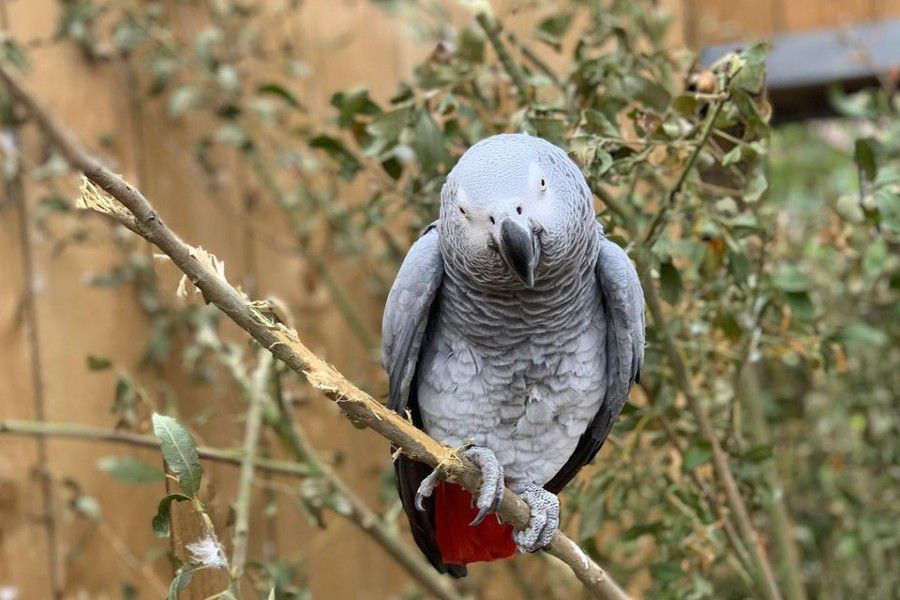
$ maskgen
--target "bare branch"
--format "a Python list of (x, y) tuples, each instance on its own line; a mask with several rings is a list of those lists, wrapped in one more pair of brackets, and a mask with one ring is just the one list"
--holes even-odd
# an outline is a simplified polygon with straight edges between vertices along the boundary
[[(114, 431), (77, 424), (13, 420), (2, 420), (0, 424), (0, 435), (16, 435), (20, 436), (65, 438), (79, 440), (108, 442), (146, 448), (156, 449), (160, 447), (159, 439), (154, 436), (128, 432)], [(257, 457), (252, 461), (256, 469), (273, 473), (305, 478), (318, 476), (308, 466), (294, 462), (282, 461)], [(197, 451), (200, 457), (210, 461), (238, 466), (242, 463), (242, 452), (205, 446), (200, 446)]]
[(258, 363), (251, 381), (247, 396), (249, 407), (246, 418), (241, 469), (235, 506), (235, 522), (233, 540), (231, 571), (231, 591), (237, 598), (241, 598), (240, 582), (246, 562), (249, 533), (250, 509), (254, 476), (254, 462), (258, 446), (263, 411), (265, 406), (261, 391), (265, 388), (268, 374), (272, 361), (271, 354), (260, 350)]
[(500, 36), (502, 30), (502, 26), (499, 22), (486, 12), (479, 12), (476, 16), (476, 20), (488, 38), (496, 53), (502, 65), (509, 75), (517, 89), (520, 97), (523, 101), (527, 101), (530, 90), (525, 77), (518, 63), (512, 59)]
[[(296, 372), (305, 374), (309, 382), (337, 404), (354, 423), (369, 427), (391, 442), (412, 459), (443, 469), (449, 478), (475, 494), (479, 488), (480, 472), (474, 465), (460, 458), (396, 413), (388, 409), (349, 381), (339, 372), (308, 349), (300, 340), (295, 331), (274, 323), (254, 308), (248, 299), (225, 280), (195, 259), (192, 247), (186, 244), (166, 226), (161, 217), (140, 191), (91, 156), (74, 141), (25, 88), (6, 64), (0, 62), (0, 76), (12, 95), (22, 103), (47, 136), (73, 166), (117, 200), (134, 215), (142, 236), (164, 252), (202, 293), (207, 301), (215, 305), (263, 346)], [(599, 598), (624, 599), (628, 597), (620, 587), (570, 539), (558, 531), (546, 551), (566, 563), (591, 594)], [(501, 519), (518, 527), (526, 526), (531, 513), (524, 501), (508, 489), (498, 510)]]

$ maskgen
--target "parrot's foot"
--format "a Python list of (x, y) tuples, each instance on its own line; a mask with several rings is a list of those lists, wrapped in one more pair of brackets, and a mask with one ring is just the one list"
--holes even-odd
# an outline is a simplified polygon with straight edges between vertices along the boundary
[(534, 483), (523, 483), (512, 488), (528, 505), (531, 511), (530, 521), (527, 528), (513, 531), (513, 538), (520, 551), (530, 553), (535, 552), (549, 545), (555, 533), (559, 528), (560, 516), (560, 504), (557, 496)]
[(474, 504), (480, 511), (469, 525), (473, 526), (480, 524), (488, 514), (496, 512), (503, 497), (505, 488), (503, 468), (499, 463), (493, 451), (485, 447), (473, 446), (464, 450), (461, 455), (472, 462), (482, 471), (482, 484)]
[[(503, 470), (494, 453), (489, 448), (474, 446), (464, 450), (459, 454), (473, 463), (482, 471), (482, 483), (477, 498), (473, 498), (474, 505), (480, 510), (470, 525), (475, 526), (482, 522), (487, 515), (496, 511), (502, 499), (505, 488)], [(424, 511), (424, 500), (432, 495), (435, 489), (441, 482), (443, 478), (440, 469), (435, 469), (421, 482), (417, 490), (414, 503), (417, 510)]]

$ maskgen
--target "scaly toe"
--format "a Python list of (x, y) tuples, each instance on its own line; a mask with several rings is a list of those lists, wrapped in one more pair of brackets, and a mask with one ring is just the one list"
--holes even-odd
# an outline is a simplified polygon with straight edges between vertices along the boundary
[(470, 525), (475, 526), (482, 522), (487, 515), (495, 512), (501, 501), (505, 490), (503, 469), (490, 449), (482, 447), (472, 446), (462, 452), (462, 456), (473, 462), (482, 472), (482, 481), (480, 489), (474, 504), (480, 510)]
[(414, 503), (417, 510), (421, 512), (425, 512), (424, 500), (432, 495), (435, 489), (442, 479), (439, 470), (435, 468), (420, 484), (416, 493)]
[(531, 553), (548, 546), (559, 527), (560, 506), (558, 498), (553, 494), (532, 483), (517, 486), (516, 491), (529, 506), (531, 513), (529, 524), (525, 529), (514, 531), (513, 538), (520, 551)]

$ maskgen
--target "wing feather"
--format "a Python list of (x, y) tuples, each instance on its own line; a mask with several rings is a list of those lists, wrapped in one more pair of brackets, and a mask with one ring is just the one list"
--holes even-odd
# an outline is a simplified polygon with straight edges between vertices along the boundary
[(405, 258), (387, 298), (382, 321), (382, 355), (383, 365), (389, 376), (389, 407), (402, 414), (409, 402), (410, 390), (433, 304), (443, 280), (444, 270), (436, 227), (433, 223), (413, 245)]
[[(389, 408), (403, 415), (408, 411), (416, 427), (423, 429), (416, 396), (417, 369), (423, 345), (428, 337), (431, 318), (438, 305), (437, 298), (444, 274), (437, 229), (433, 222), (414, 244), (405, 258), (386, 301), (382, 326), (382, 352), (383, 364), (389, 378)], [(425, 511), (418, 511), (414, 505), (415, 495), (421, 481), (431, 473), (432, 468), (401, 455), (394, 462), (395, 473), (399, 497), (409, 521), (413, 538), (430, 563), (440, 572), (458, 576), (465, 575), (465, 567), (444, 564), (437, 543), (435, 530), (434, 499), (429, 497), (424, 503)]]
[(583, 466), (591, 462), (603, 444), (628, 398), (631, 387), (639, 380), (644, 356), (645, 331), (644, 300), (639, 278), (634, 266), (624, 251), (617, 245), (607, 239), (598, 225), (600, 246), (595, 272), (601, 295), (602, 308), (606, 322), (606, 364), (601, 367), (606, 369), (606, 392), (598, 412), (579, 441), (573, 454), (556, 475), (544, 487), (556, 494), (572, 479)]

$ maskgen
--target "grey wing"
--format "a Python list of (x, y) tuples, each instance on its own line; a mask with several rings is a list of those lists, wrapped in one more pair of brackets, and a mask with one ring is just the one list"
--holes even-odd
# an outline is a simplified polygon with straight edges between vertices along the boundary
[(403, 262), (388, 296), (385, 306), (382, 325), (382, 355), (383, 365), (389, 377), (389, 407), (401, 414), (408, 408), (410, 390), (433, 304), (443, 279), (444, 271), (436, 225), (432, 224), (412, 246)]
[(603, 444), (628, 397), (631, 387), (639, 380), (644, 357), (645, 327), (643, 291), (635, 267), (622, 249), (603, 235), (600, 231), (600, 248), (595, 271), (601, 295), (602, 307), (606, 323), (606, 362), (600, 367), (606, 370), (606, 392), (599, 410), (580, 439), (573, 454), (561, 469), (544, 487), (556, 494), (573, 478), (582, 467), (592, 461)]
[[(422, 349), (428, 337), (430, 320), (438, 305), (436, 300), (444, 275), (444, 270), (436, 227), (433, 223), (412, 247), (403, 262), (386, 301), (382, 326), (382, 352), (383, 364), (389, 378), (389, 408), (405, 416), (408, 411), (415, 426), (422, 429), (422, 422), (416, 395), (417, 368)], [(421, 481), (431, 473), (431, 467), (401, 455), (396, 458), (394, 465), (398, 493), (410, 524), (412, 535), (418, 546), (429, 561), (438, 571), (460, 576), (465, 575), (465, 568), (443, 563), (436, 539), (433, 496), (424, 502), (425, 511), (418, 511), (414, 506), (415, 495)]]

